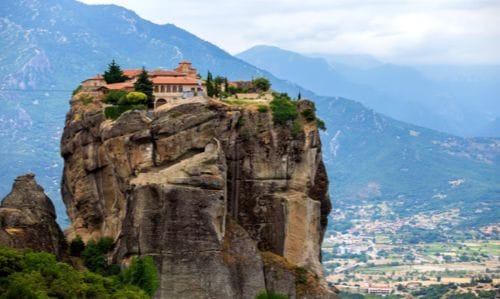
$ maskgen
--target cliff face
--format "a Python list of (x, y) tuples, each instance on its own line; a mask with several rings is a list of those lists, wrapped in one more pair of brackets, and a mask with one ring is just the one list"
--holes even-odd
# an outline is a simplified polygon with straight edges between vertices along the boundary
[[(255, 107), (239, 108), (216, 101), (187, 102), (162, 109), (153, 116), (139, 111), (127, 112), (114, 122), (105, 119), (100, 102), (85, 104), (75, 98), (71, 103), (61, 144), (61, 152), (65, 162), (62, 189), (63, 196), (71, 221), (70, 238), (78, 233), (85, 239), (110, 236), (117, 242), (111, 259), (125, 265), (135, 255), (150, 255), (155, 259), (160, 273), (160, 285), (157, 298), (254, 298), (259, 291), (265, 290), (288, 294), (292, 298), (335, 298), (324, 283), (320, 261), (320, 247), (330, 207), (327, 191), (328, 182), (321, 158), (321, 146), (317, 127), (306, 123), (301, 131), (292, 133), (290, 128), (273, 125), (271, 112), (259, 112)], [(299, 104), (302, 110), (312, 105), (305, 101)]]
[(45, 194), (42, 187), (36, 183), (33, 173), (16, 177), (12, 190), (2, 201), (0, 205), (0, 245), (22, 249), (31, 249), (39, 251), (45, 251), (53, 253), (59, 258), (64, 257), (65, 245), (65, 238), (56, 221), (56, 215), (54, 207), (51, 201)]

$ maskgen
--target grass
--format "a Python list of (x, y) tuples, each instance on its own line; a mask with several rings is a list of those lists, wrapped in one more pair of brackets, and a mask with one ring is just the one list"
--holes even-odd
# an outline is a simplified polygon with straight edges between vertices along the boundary
[(263, 106), (261, 102), (257, 100), (246, 100), (234, 98), (227, 98), (222, 100), (222, 102), (229, 104), (236, 105), (244, 105), (242, 106), (251, 105), (256, 105)]

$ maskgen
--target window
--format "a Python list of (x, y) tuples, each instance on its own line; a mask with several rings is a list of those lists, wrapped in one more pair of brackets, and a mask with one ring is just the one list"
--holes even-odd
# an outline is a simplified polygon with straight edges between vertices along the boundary
[(171, 86), (169, 85), (167, 85), (167, 92), (170, 93), (171, 91)]
[(154, 90), (157, 94), (159, 91), (159, 86), (157, 85), (154, 86)]
[(173, 91), (174, 93), (177, 92), (177, 86), (174, 85), (173, 87)]
[(161, 93), (165, 92), (164, 85), (161, 85)]
[(181, 92), (183, 91), (183, 87), (179, 85), (178, 87), (178, 91)]

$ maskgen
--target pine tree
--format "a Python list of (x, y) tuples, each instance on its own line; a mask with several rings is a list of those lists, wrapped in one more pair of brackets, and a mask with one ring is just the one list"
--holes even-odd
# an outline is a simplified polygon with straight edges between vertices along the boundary
[(127, 76), (125, 76), (119, 65), (116, 63), (114, 59), (113, 59), (111, 63), (108, 66), (108, 67), (107, 71), (105, 71), (103, 76), (105, 81), (109, 84), (114, 83), (118, 83), (123, 82), (129, 79)]
[(299, 91), (297, 99), (300, 100), (301, 100), (302, 97), (300, 92)]
[(148, 104), (152, 104), (154, 100), (153, 91), (153, 82), (149, 79), (148, 74), (144, 67), (143, 67), (141, 72), (138, 77), (136, 82), (134, 84), (134, 90), (138, 92), (141, 92), (147, 95), (148, 99)]

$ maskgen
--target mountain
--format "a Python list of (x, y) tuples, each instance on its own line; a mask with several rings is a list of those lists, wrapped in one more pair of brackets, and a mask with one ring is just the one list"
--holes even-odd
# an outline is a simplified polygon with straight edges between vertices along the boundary
[[(322, 137), (325, 147), (325, 159), (331, 182), (332, 205), (352, 218), (359, 217), (358, 212), (368, 209), (375, 211), (371, 218), (402, 219), (413, 218), (424, 215), (436, 215), (453, 211), (459, 211), (454, 222), (440, 223), (448, 230), (454, 229), (464, 231), (497, 222), (500, 194), (500, 139), (490, 138), (463, 138), (399, 121), (369, 109), (358, 103), (344, 98), (316, 97), (317, 112), (326, 122), (328, 130)], [(296, 82), (315, 91), (315, 84), (324, 84), (321, 88), (336, 87), (336, 83), (317, 80), (315, 73), (332, 78), (342, 78), (342, 74), (321, 58), (312, 58), (276, 48), (260, 46), (238, 55), (240, 58), (253, 57), (249, 61), (261, 67), (269, 66), (269, 71), (281, 78)], [(406, 78), (403, 82), (426, 82), (418, 71), (409, 71), (403, 67), (388, 65), (380, 65), (365, 71), (365, 78), (361, 73), (358, 82), (363, 82), (373, 75), (366, 76), (367, 72), (378, 72), (380, 77), (375, 80), (382, 86), (392, 85), (391, 74), (397, 73)], [(391, 207), (386, 214), (377, 213), (379, 205)], [(393, 88), (391, 92), (412, 87), (403, 84)], [(338, 83), (346, 79), (339, 79)]]
[[(323, 98), (316, 101), (319, 114), (327, 122), (328, 132), (321, 137), (324, 143), (325, 161), (331, 181), (332, 205), (354, 218), (361, 211), (371, 214), (372, 219), (412, 219), (457, 211), (453, 219), (447, 218), (440, 224), (448, 230), (455, 229), (451, 234), (472, 230), (498, 222), (498, 212), (500, 202), (500, 139), (486, 138), (462, 138), (398, 121), (378, 113), (350, 100), (339, 98)], [(385, 213), (379, 209), (380, 205), (387, 207)]]
[(0, 166), (3, 170), (0, 176), (0, 196), (8, 192), (10, 183), (19, 173), (36, 172), (39, 183), (45, 187), (49, 196), (55, 200), (59, 219), (66, 218), (60, 195), (59, 184), (62, 167), (58, 146), (71, 93), (83, 79), (102, 73), (108, 63), (114, 58), (124, 68), (136, 68), (142, 66), (150, 69), (175, 67), (180, 60), (191, 60), (202, 75), (209, 70), (214, 74), (223, 74), (232, 79), (248, 79), (259, 76), (269, 77), (276, 88), (295, 93), (300, 89), (290, 83), (279, 80), (272, 75), (228, 54), (219, 48), (171, 24), (157, 25), (140, 18), (132, 11), (113, 5), (88, 5), (72, 0), (35, 0), (25, 1), (8, 0), (0, 2), (0, 97), (2, 105), (0, 109), (0, 136), (2, 140)]
[(383, 63), (367, 56), (353, 55), (324, 55), (316, 54), (312, 57), (270, 46), (256, 46), (237, 55), (239, 57), (282, 78), (287, 78), (318, 94), (329, 96), (339, 96), (357, 100), (379, 112), (400, 120), (461, 136), (500, 136), (500, 132), (492, 132), (489, 128), (494, 127), (494, 119), (500, 115), (500, 105), (498, 101), (500, 90), (500, 66), (428, 66), (412, 67)]
[[(324, 136), (324, 157), (331, 183), (331, 190), (334, 206), (347, 207), (350, 201), (361, 206), (366, 202), (386, 200), (391, 203), (395, 198), (403, 203), (393, 206), (401, 216), (423, 209), (438, 213), (456, 206), (465, 214), (460, 220), (461, 225), (482, 226), (473, 222), (483, 219), (488, 222), (497, 216), (490, 202), (498, 200), (498, 147), (496, 139), (464, 139), (400, 122), (375, 112), (354, 101), (314, 96), (307, 89), (279, 79), (270, 73), (232, 56), (213, 45), (173, 25), (157, 25), (142, 19), (131, 11), (112, 5), (89, 6), (72, 0), (22, 1), (5, 0), (0, 3), (0, 66), (1, 70), (0, 147), (0, 197), (8, 192), (13, 179), (21, 173), (32, 172), (37, 174), (38, 181), (54, 201), (60, 222), (64, 225), (69, 223), (60, 195), (62, 164), (59, 154), (59, 144), (71, 92), (83, 79), (103, 71), (113, 57), (125, 68), (144, 65), (148, 68), (171, 67), (183, 59), (191, 60), (202, 74), (209, 69), (215, 74), (227, 75), (231, 79), (243, 79), (263, 75), (271, 79), (275, 89), (287, 92), (294, 96), (300, 91), (304, 97), (313, 97), (316, 101), (319, 115), (325, 120), (328, 130)], [(337, 68), (333, 68), (334, 75), (346, 78)], [(292, 70), (280, 74), (287, 80)], [(331, 66), (322, 67), (325, 72), (331, 72)], [(324, 64), (324, 60), (315, 60), (315, 64)], [(434, 205), (439, 197), (444, 200)]]

